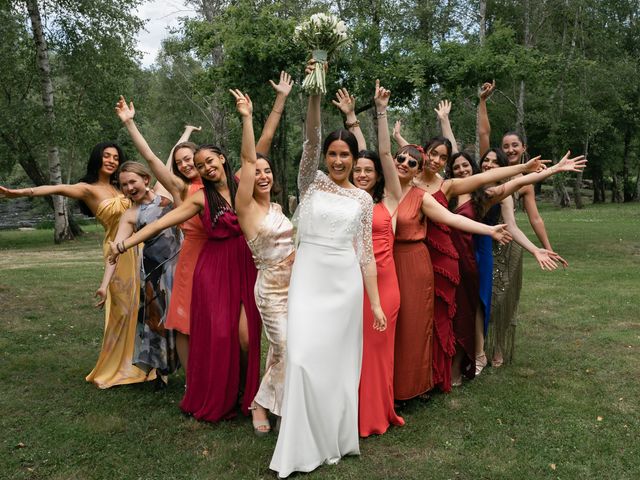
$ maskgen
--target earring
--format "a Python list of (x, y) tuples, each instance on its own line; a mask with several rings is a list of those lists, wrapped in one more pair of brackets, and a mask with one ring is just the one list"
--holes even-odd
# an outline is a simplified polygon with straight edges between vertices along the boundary
[(149, 192), (150, 190), (151, 189), (147, 186), (148, 187), (145, 187), (146, 192)]

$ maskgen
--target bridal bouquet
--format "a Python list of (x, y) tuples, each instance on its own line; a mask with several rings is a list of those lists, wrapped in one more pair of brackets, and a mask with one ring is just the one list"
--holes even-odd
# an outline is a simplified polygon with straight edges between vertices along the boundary
[(308, 93), (319, 93), (326, 94), (326, 84), (324, 67), (330, 55), (347, 42), (346, 24), (333, 15), (329, 14), (318, 13), (311, 16), (310, 19), (297, 26), (294, 33), (294, 41), (311, 50), (312, 58), (316, 61), (314, 71), (306, 76), (301, 87)]

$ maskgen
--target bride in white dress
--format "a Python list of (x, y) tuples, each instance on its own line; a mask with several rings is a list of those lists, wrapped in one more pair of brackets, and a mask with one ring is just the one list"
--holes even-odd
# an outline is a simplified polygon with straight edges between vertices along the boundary
[(309, 99), (306, 127), (306, 134), (298, 177), (301, 204), (297, 213), (298, 245), (289, 288), (286, 374), (281, 427), (270, 467), (283, 479), (295, 471), (309, 472), (324, 463), (337, 463), (343, 455), (359, 454), (358, 431), (358, 388), (362, 353), (363, 283), (371, 300), (375, 329), (386, 329), (386, 319), (380, 306), (371, 237), (373, 205), (370, 196), (350, 183), (349, 176), (358, 149), (355, 137), (345, 129), (334, 132), (325, 139), (323, 149), (328, 175), (318, 170), (320, 151), (320, 95), (312, 95)]

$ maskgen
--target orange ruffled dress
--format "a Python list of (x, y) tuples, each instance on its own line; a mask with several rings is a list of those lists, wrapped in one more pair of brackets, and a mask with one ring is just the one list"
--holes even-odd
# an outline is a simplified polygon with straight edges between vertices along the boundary
[[(181, 229), (184, 237), (174, 274), (174, 281), (165, 328), (176, 330), (186, 335), (190, 334), (190, 314), (194, 271), (201, 249), (208, 239), (198, 215), (181, 224)], [(189, 185), (188, 195), (192, 195), (204, 187), (199, 178)]]

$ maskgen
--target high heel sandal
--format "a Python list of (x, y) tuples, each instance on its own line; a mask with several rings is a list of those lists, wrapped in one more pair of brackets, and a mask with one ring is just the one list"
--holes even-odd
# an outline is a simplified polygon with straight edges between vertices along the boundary
[[(249, 408), (252, 413), (252, 422), (253, 426), (254, 434), (259, 437), (268, 435), (271, 431), (271, 427), (270, 422), (268, 418), (264, 420), (257, 420), (253, 417), (253, 413), (257, 410), (258, 406), (254, 401)], [(263, 427), (267, 427), (266, 429)]]
[(476, 376), (480, 375), (480, 374), (487, 365), (487, 358), (484, 352), (482, 354), (476, 355), (475, 364), (475, 374)]

